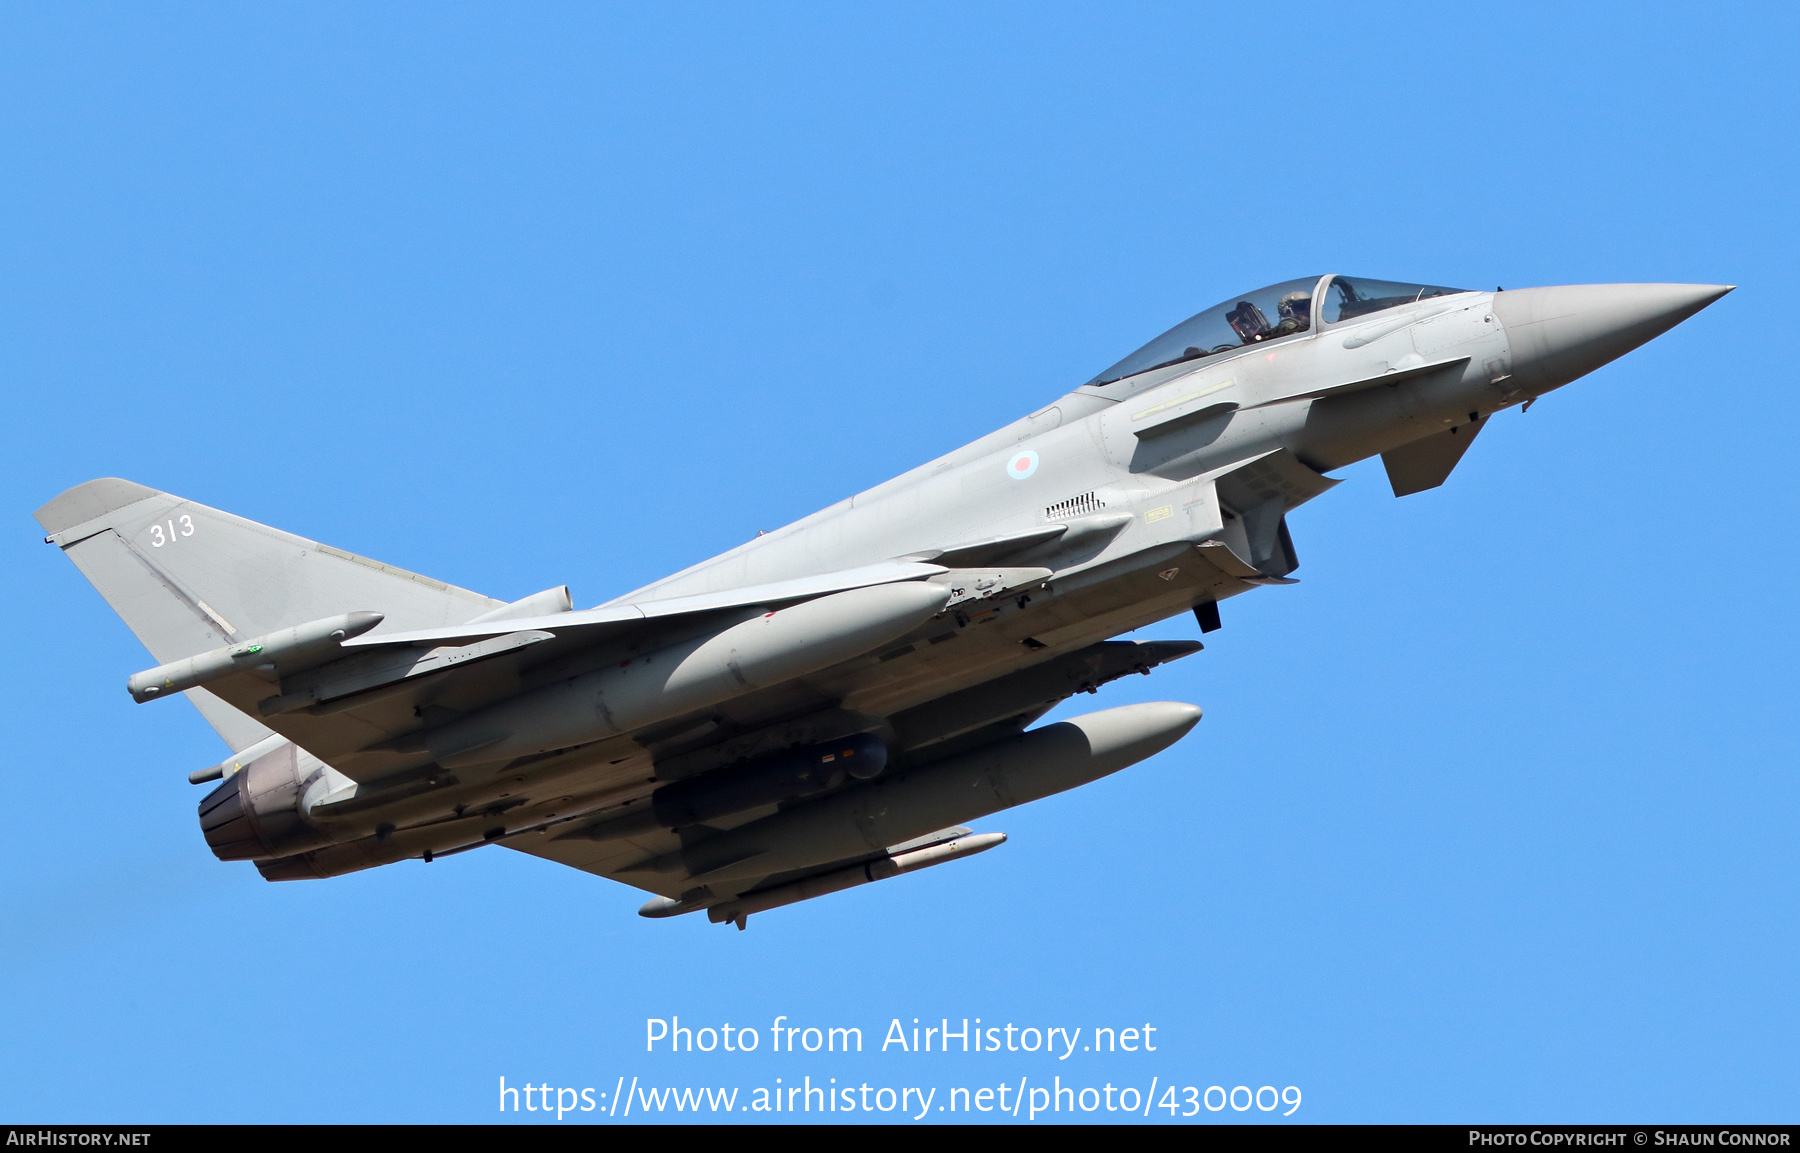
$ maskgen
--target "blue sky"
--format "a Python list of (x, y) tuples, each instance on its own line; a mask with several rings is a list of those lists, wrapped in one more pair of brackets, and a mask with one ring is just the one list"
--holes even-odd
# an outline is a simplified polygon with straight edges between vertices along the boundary
[[(0, 8), (0, 507), (0, 589), (15, 609), (11, 659), (0, 666), (10, 822), (0, 849), (0, 1116), (29, 1121), (494, 1121), (498, 1080), (583, 1087), (841, 1081), (942, 1087), (1062, 1076), (1064, 1084), (1299, 1085), (1309, 1121), (1793, 1121), (1797, 1056), (1794, 519), (1795, 15), (1784, 5), (984, 5), (94, 5)], [(498, 849), (314, 883), (271, 885), (205, 850), (185, 774), (224, 750), (191, 709), (133, 706), (121, 686), (144, 652), (28, 518), (43, 500), (91, 476), (123, 476), (506, 599), (566, 581), (590, 605), (838, 500), (1039, 406), (1189, 313), (1250, 287), (1325, 270), (1474, 287), (1650, 280), (1738, 283), (1738, 292), (1644, 349), (1488, 429), (1445, 488), (1395, 502), (1376, 463), (1292, 518), (1303, 583), (1232, 600), (1205, 653), (1080, 703), (1189, 699), (1208, 716), (1176, 750), (1093, 786), (980, 822), (1013, 838), (981, 858), (756, 918), (749, 932), (636, 918), (639, 892)], [(878, 1036), (894, 1017), (1085, 1027), (1154, 1023), (1157, 1054), (1021, 1055), (644, 1054), (645, 1018), (852, 1025)], [(1139, 636), (1195, 636), (1183, 618)]]

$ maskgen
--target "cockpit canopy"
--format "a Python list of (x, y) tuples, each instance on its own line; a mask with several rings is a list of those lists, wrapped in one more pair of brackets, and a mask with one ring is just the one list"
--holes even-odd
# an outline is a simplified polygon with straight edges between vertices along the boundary
[(1375, 280), (1359, 277), (1334, 276), (1325, 291), (1324, 321), (1329, 324), (1352, 320), (1379, 311), (1433, 297), (1453, 295), (1470, 290)]
[[(1150, 370), (1240, 349), (1247, 345), (1278, 339), (1310, 330), (1314, 321), (1314, 292), (1321, 279), (1316, 276), (1282, 282), (1227, 300), (1182, 322), (1088, 381), (1087, 386), (1100, 386)], [(1422, 299), (1467, 291), (1453, 288), (1373, 280), (1359, 277), (1333, 276), (1324, 291), (1323, 323), (1338, 323)]]

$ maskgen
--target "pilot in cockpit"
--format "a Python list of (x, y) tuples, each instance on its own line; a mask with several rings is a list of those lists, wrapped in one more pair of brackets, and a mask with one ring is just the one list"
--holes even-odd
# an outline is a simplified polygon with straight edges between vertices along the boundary
[(1310, 326), (1311, 296), (1306, 291), (1296, 290), (1288, 293), (1281, 297), (1277, 306), (1280, 319), (1275, 327), (1274, 336), (1283, 336), (1308, 330)]

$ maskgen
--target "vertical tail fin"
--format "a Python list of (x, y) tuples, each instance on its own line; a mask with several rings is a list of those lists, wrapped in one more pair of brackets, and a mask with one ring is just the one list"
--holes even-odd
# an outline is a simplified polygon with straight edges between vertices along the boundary
[[(368, 609), (385, 614), (384, 628), (400, 630), (456, 624), (500, 606), (500, 601), (326, 546), (122, 479), (102, 477), (71, 488), (37, 510), (36, 519), (161, 664), (235, 641), (336, 613)], [(238, 750), (267, 736), (268, 729), (201, 689), (186, 694), (233, 748)]]

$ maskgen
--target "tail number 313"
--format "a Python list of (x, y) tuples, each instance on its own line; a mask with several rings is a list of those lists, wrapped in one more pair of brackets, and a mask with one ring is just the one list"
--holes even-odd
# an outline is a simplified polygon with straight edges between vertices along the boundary
[(150, 532), (151, 544), (159, 548), (181, 537), (191, 537), (195, 532), (195, 527), (190, 515), (182, 515), (177, 519), (152, 525)]

